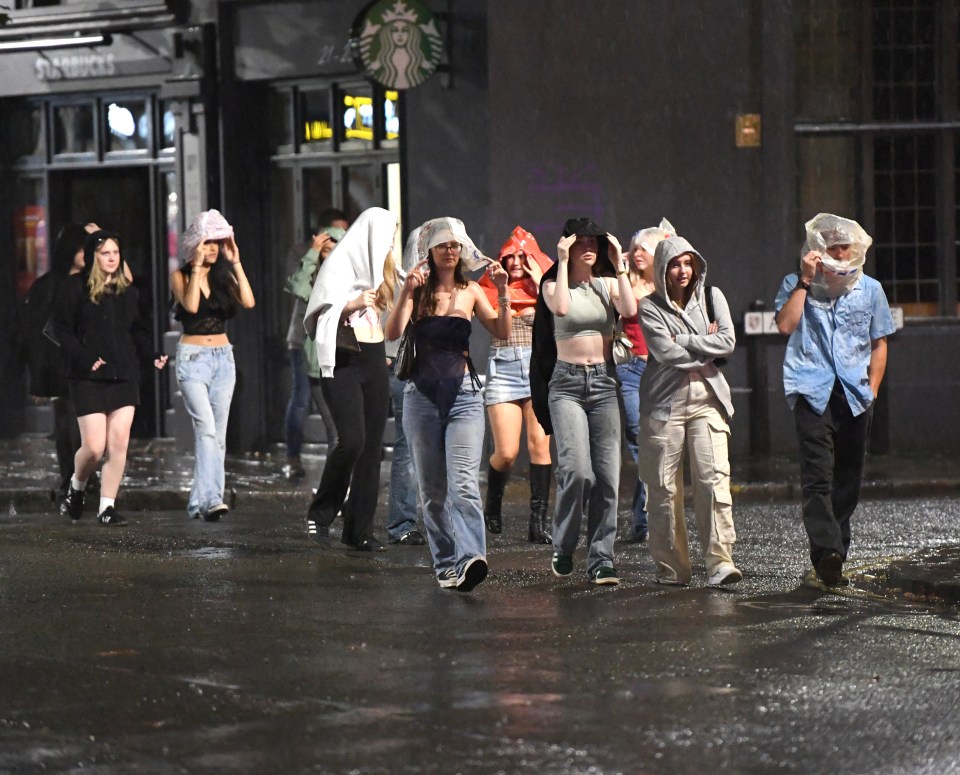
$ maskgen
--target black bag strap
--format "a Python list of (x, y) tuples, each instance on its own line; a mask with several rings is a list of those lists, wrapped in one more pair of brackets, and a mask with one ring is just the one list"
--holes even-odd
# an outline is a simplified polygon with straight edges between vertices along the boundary
[(708, 320), (710, 323), (715, 322), (716, 317), (714, 308), (713, 295), (713, 287), (708, 285), (704, 286), (705, 301)]

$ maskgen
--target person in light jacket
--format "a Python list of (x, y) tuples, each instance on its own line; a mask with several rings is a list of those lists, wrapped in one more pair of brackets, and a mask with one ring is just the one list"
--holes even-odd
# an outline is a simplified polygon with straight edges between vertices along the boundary
[[(657, 583), (684, 587), (691, 582), (691, 569), (684, 512), (682, 466), (684, 449), (689, 449), (694, 497), (694, 509), (710, 587), (738, 583), (743, 575), (733, 562), (732, 551), (736, 537), (733, 521), (728, 454), (729, 420), (734, 413), (730, 390), (715, 360), (729, 356), (735, 347), (735, 335), (726, 300), (718, 289), (705, 286), (707, 266), (703, 257), (682, 237), (672, 236), (657, 244), (654, 259), (655, 292), (640, 302), (639, 319), (650, 354), (640, 387), (640, 478), (647, 484), (650, 552), (656, 567)], [(712, 304), (708, 306), (706, 293), (712, 294)], [(710, 306), (715, 317), (710, 319)]]

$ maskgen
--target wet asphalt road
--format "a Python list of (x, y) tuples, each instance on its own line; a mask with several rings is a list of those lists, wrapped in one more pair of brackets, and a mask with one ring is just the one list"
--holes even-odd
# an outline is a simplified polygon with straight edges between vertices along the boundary
[[(326, 552), (304, 542), (299, 511), (236, 511), (219, 525), (187, 521), (181, 512), (131, 513), (127, 529), (100, 528), (87, 517), (75, 527), (52, 515), (5, 515), (0, 522), (0, 764), (2, 773), (771, 773), (960, 773), (960, 620), (957, 609), (928, 608), (871, 594), (859, 580), (842, 596), (804, 585), (805, 544), (795, 504), (737, 506), (737, 558), (746, 579), (731, 592), (705, 589), (702, 564), (688, 590), (657, 587), (646, 548), (618, 546), (621, 586), (604, 590), (587, 585), (580, 564), (572, 580), (557, 580), (548, 572), (549, 549), (524, 542), (520, 488), (511, 484), (507, 535), (490, 541), (491, 577), (471, 595), (441, 590), (433, 580), (426, 547), (395, 547), (375, 557), (337, 548)], [(855, 519), (853, 571), (889, 557), (956, 541), (960, 500), (866, 502)]]

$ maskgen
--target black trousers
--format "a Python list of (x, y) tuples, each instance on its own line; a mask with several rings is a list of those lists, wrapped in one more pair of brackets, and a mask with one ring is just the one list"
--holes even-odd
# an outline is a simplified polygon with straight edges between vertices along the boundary
[(343, 517), (342, 542), (353, 546), (372, 536), (374, 516), (378, 499), (383, 436), (388, 414), (390, 395), (384, 343), (371, 344), (360, 342), (360, 353), (337, 351), (334, 377), (321, 379), (321, 388), (337, 429), (338, 442), (328, 455), (317, 492), (310, 506), (309, 514), (319, 525), (330, 526), (340, 511)]
[(818, 415), (804, 398), (799, 398), (793, 410), (800, 452), (803, 520), (810, 544), (810, 558), (815, 568), (823, 553), (836, 550), (845, 560), (850, 542), (850, 519), (858, 503), (863, 474), (867, 441), (874, 405), (865, 412), (853, 417), (840, 383), (836, 382), (827, 406), (822, 415)]

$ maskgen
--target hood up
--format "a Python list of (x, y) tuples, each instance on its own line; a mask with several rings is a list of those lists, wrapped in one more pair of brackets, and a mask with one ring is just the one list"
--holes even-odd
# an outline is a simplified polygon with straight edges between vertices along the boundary
[(666, 277), (667, 267), (671, 260), (686, 253), (692, 254), (697, 268), (697, 279), (690, 299), (699, 301), (702, 297), (707, 269), (706, 261), (699, 252), (695, 250), (685, 238), (677, 236), (673, 236), (664, 239), (657, 244), (654, 256), (654, 282), (657, 296), (669, 306), (673, 306), (668, 294)]
[(118, 269), (118, 273), (123, 273), (125, 263), (123, 257), (121, 244), (119, 235), (114, 232), (106, 230), (98, 230), (88, 235), (84, 243), (84, 277), (88, 277), (94, 265), (96, 249), (101, 242), (110, 239), (114, 240), (120, 250), (120, 263)]

